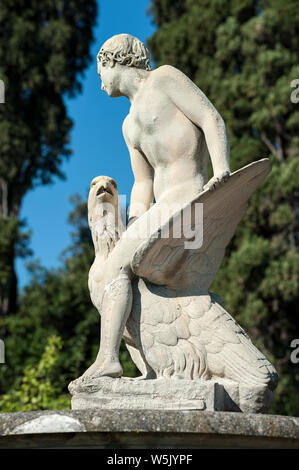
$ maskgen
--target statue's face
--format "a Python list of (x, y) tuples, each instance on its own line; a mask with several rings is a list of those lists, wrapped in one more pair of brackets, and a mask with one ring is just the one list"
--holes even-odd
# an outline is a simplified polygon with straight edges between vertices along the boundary
[(118, 194), (117, 185), (114, 179), (107, 176), (98, 176), (92, 180), (90, 187), (88, 199), (88, 211), (89, 223), (91, 227), (94, 221), (100, 218), (104, 215), (104, 210), (114, 214), (115, 215), (117, 214), (118, 206)]
[(107, 62), (103, 64), (102, 62), (98, 61), (98, 75), (100, 76), (102, 84), (101, 89), (105, 91), (110, 97), (116, 97), (120, 96), (119, 85), (119, 68), (117, 63), (113, 67), (111, 62)]
[(95, 202), (107, 202), (114, 203), (115, 200), (117, 200), (118, 191), (117, 190), (117, 186), (115, 180), (107, 176), (98, 176), (93, 179), (90, 185), (89, 198)]

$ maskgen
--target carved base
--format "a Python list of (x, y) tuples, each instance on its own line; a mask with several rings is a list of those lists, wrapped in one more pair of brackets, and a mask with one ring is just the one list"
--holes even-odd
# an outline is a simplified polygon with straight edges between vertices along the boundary
[(85, 384), (75, 381), (69, 385), (69, 389), (72, 395), (72, 410), (85, 409), (116, 409), (173, 410), (197, 410), (220, 411), (240, 411), (237, 403), (238, 401), (239, 389), (238, 384), (228, 380), (223, 381), (205, 380), (172, 380), (163, 378), (151, 380), (143, 380), (123, 377), (118, 379), (106, 377), (101, 378)]

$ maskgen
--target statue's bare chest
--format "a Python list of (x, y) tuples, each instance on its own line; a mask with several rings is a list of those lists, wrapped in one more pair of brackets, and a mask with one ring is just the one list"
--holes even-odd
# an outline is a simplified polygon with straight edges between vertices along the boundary
[(126, 135), (131, 146), (138, 148), (142, 148), (149, 143), (154, 144), (159, 137), (163, 130), (169, 123), (170, 112), (168, 99), (161, 97), (158, 101), (156, 95), (149, 92), (147, 96), (137, 101), (131, 107), (130, 112), (126, 118), (124, 123)]

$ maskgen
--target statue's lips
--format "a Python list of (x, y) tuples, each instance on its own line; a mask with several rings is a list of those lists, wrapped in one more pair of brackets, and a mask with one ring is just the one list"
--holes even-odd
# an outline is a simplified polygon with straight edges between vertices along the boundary
[(97, 190), (96, 195), (97, 197), (102, 195), (107, 194), (113, 195), (112, 191), (108, 188), (106, 188), (102, 186)]

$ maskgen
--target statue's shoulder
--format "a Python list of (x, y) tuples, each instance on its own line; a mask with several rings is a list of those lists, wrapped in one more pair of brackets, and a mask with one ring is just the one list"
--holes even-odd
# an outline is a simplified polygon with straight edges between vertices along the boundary
[(170, 65), (165, 65), (167, 64), (163, 65), (162, 65), (152, 71), (154, 74), (159, 75), (170, 74), (178, 72), (178, 69)]
[(152, 76), (153, 81), (159, 82), (160, 83), (166, 79), (166, 80), (172, 77), (174, 78), (178, 76), (178, 75), (183, 73), (174, 67), (170, 65), (163, 65), (153, 70), (151, 74)]
[(180, 71), (171, 65), (159, 65), (161, 66), (153, 70), (152, 71), (152, 76), (158, 78), (167, 76), (172, 75), (176, 75), (177, 73), (181, 73)]
[(156, 69), (151, 72), (151, 85), (153, 85), (155, 89), (157, 88), (161, 91), (167, 91), (171, 85), (176, 90), (181, 88), (179, 87), (185, 86), (185, 84), (190, 82), (189, 78), (182, 72), (178, 69), (170, 65), (162, 65)]

